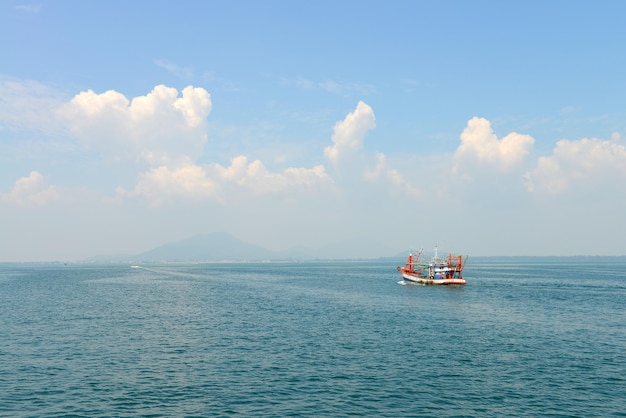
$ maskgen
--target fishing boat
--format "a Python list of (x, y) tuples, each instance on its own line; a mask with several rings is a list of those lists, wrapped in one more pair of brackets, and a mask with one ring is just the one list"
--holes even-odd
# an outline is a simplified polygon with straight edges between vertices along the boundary
[(416, 255), (410, 253), (404, 266), (398, 266), (397, 270), (401, 272), (402, 277), (405, 282), (422, 284), (427, 285), (463, 285), (467, 283), (462, 276), (462, 272), (468, 257), (466, 256), (464, 261), (462, 255), (454, 255), (450, 253), (447, 257), (439, 257), (437, 247), (435, 247), (435, 253), (428, 263), (420, 262), (422, 252), (422, 248)]

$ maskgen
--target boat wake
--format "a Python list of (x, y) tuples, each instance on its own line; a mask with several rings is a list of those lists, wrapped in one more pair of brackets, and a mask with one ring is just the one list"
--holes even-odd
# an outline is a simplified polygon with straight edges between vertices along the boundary
[(425, 284), (416, 282), (412, 282), (403, 280), (399, 281), (397, 283), (403, 286), (425, 286)]

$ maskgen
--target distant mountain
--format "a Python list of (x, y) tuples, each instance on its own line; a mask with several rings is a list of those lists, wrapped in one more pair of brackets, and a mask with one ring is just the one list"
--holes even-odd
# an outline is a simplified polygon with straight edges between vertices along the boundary
[(208, 234), (196, 235), (180, 241), (165, 244), (148, 251), (138, 254), (134, 258), (138, 261), (157, 261), (180, 262), (203, 261), (227, 261), (250, 260), (263, 260), (277, 257), (273, 252), (262, 247), (244, 242), (224, 232), (215, 232)]
[(167, 243), (142, 253), (131, 255), (126, 254), (94, 256), (82, 261), (92, 263), (125, 263), (148, 262), (201, 262), (224, 261), (300, 260), (349, 259), (375, 259), (383, 257), (403, 260), (406, 255), (406, 251), (397, 256), (387, 257), (395, 252), (386, 247), (367, 242), (365, 239), (349, 239), (344, 241), (331, 243), (319, 248), (313, 248), (298, 246), (285, 251), (275, 252), (262, 247), (242, 241), (225, 232), (216, 232), (212, 233), (196, 235), (179, 241)]

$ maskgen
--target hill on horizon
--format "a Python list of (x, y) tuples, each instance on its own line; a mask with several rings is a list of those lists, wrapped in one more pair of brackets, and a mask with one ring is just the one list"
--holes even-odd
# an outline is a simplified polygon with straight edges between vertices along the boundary
[(199, 234), (179, 241), (167, 243), (142, 253), (135, 255), (136, 261), (160, 261), (181, 262), (206, 261), (262, 260), (277, 257), (272, 251), (262, 247), (242, 241), (225, 232), (214, 232), (206, 234)]
[[(294, 247), (288, 250), (279, 252), (273, 251), (258, 245), (245, 242), (225, 232), (211, 232), (213, 233), (199, 234), (191, 237), (161, 245), (147, 251), (132, 255), (110, 255), (90, 257), (83, 261), (90, 262), (203, 262), (238, 261), (293, 260), (369, 259), (384, 258), (396, 258), (388, 248), (371, 245), (366, 247), (370, 250), (366, 253), (354, 248), (357, 242), (364, 246), (363, 240), (354, 239), (341, 242), (331, 243), (319, 249), (313, 249), (302, 246)], [(404, 255), (397, 257), (403, 259)]]

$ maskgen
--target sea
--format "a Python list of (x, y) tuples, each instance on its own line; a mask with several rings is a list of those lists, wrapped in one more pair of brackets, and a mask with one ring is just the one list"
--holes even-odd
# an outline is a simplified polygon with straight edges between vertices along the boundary
[(469, 417), (626, 417), (626, 257), (539, 258), (470, 258), (464, 273), (468, 285), (452, 287), (403, 284), (395, 267), (405, 260), (280, 263), (220, 263), (129, 265), (0, 263), (0, 416), (9, 417)]

